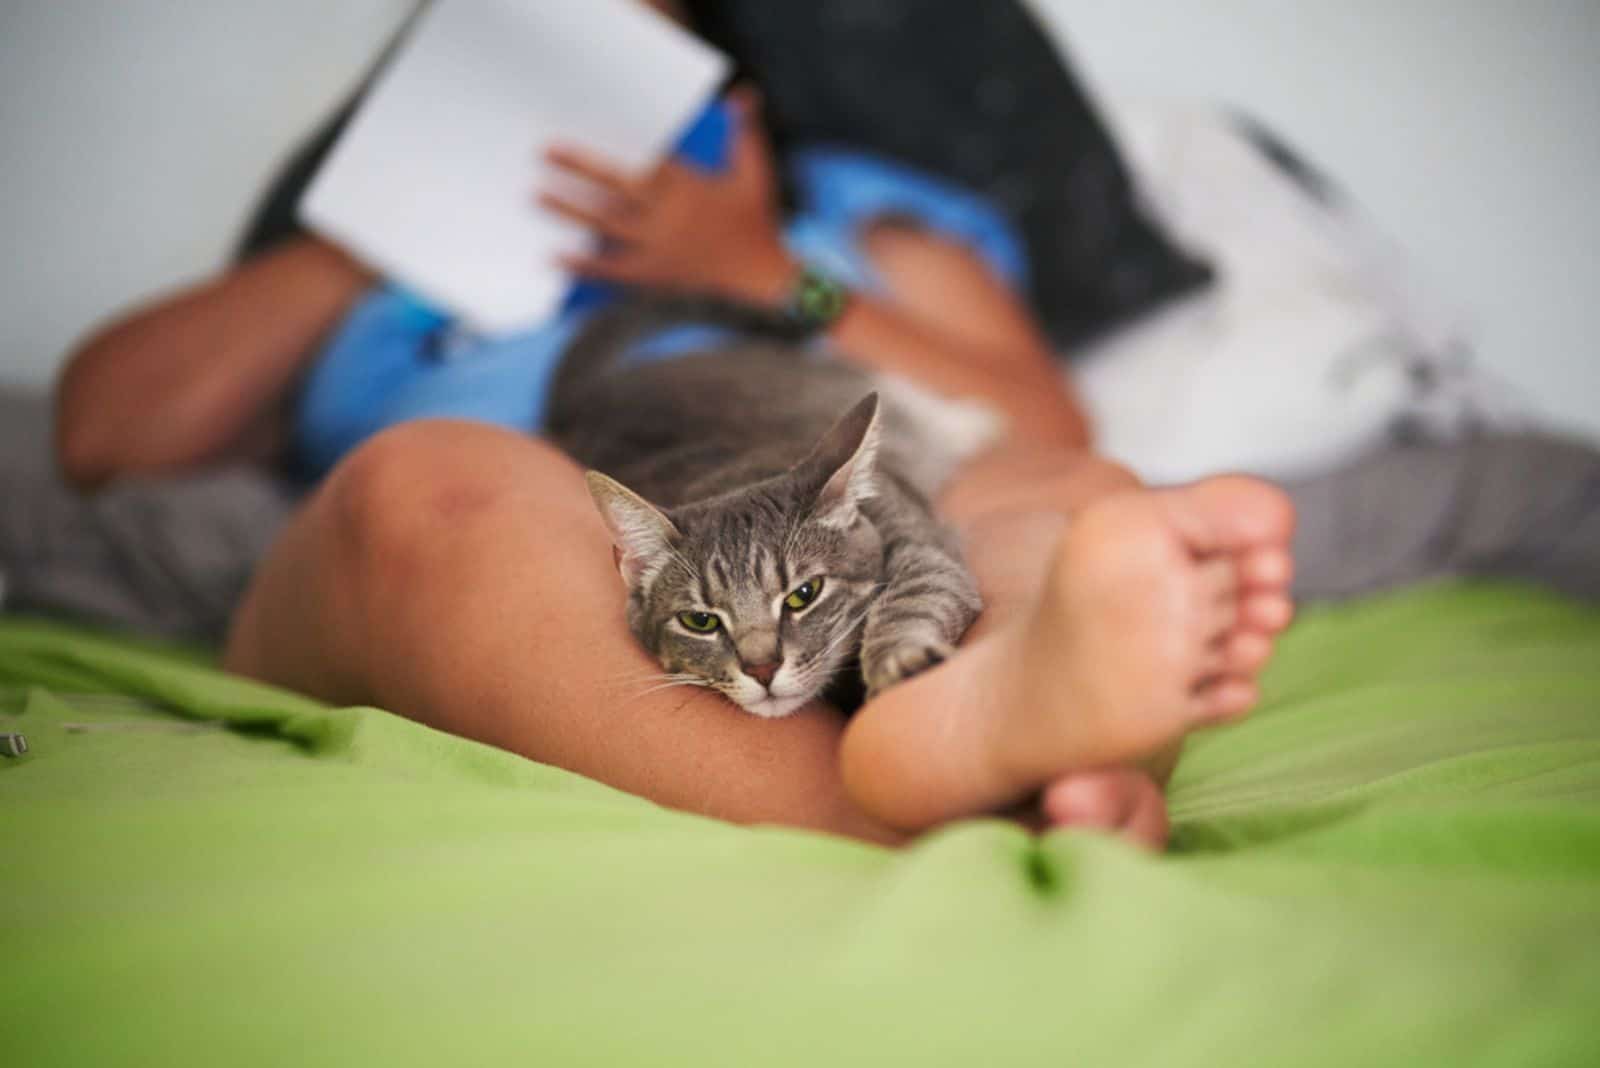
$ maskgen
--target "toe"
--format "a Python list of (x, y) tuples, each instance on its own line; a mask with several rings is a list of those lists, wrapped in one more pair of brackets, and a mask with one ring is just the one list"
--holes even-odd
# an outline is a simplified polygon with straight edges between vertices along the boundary
[(1240, 717), (1254, 706), (1258, 698), (1258, 690), (1254, 682), (1230, 676), (1224, 676), (1209, 681), (1198, 688), (1192, 699), (1193, 713), (1197, 719), (1206, 722), (1222, 722)]
[(1112, 833), (1133, 845), (1156, 850), (1164, 848), (1169, 830), (1166, 804), (1160, 788), (1146, 772), (1129, 768), (1076, 773), (1058, 781), (1045, 790), (1040, 803), (1046, 818), (1053, 827), (1098, 830)]
[(1143, 782), (1134, 801), (1131, 813), (1120, 831), (1120, 837), (1131, 844), (1155, 851), (1163, 851), (1168, 841), (1170, 830), (1167, 805), (1158, 785), (1147, 777), (1143, 777)]
[(1274, 545), (1254, 548), (1243, 554), (1238, 562), (1238, 574), (1240, 583), (1247, 588), (1259, 590), (1287, 589), (1293, 577), (1293, 558), (1287, 549)]
[(1256, 479), (1243, 476), (1227, 476), (1217, 480), (1226, 484), (1234, 495), (1234, 503), (1238, 510), (1234, 521), (1236, 530), (1252, 544), (1287, 546), (1291, 541), (1295, 524), (1295, 509), (1288, 494), (1275, 485)]
[(1054, 826), (1111, 830), (1121, 827), (1132, 814), (1134, 795), (1127, 780), (1128, 773), (1117, 769), (1073, 774), (1051, 785), (1041, 798), (1041, 808)]
[(1224, 640), (1220, 653), (1218, 674), (1241, 676), (1252, 676), (1260, 671), (1270, 659), (1273, 649), (1273, 639), (1264, 633), (1246, 630), (1233, 633)]
[(1293, 507), (1286, 493), (1269, 483), (1243, 476), (1220, 476), (1164, 492), (1172, 519), (1193, 550), (1201, 554), (1242, 551), (1261, 546), (1287, 546), (1295, 524)]
[(1286, 594), (1275, 592), (1271, 593), (1252, 593), (1244, 598), (1240, 607), (1239, 620), (1242, 625), (1269, 634), (1276, 634), (1287, 627), (1293, 616), (1293, 602)]

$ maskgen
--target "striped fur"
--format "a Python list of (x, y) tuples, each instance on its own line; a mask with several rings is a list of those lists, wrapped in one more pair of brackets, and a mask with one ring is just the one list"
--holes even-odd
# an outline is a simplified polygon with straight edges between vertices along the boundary
[[(961, 456), (946, 456), (940, 432), (893, 403), (880, 406), (872, 377), (840, 363), (819, 359), (781, 338), (736, 342), (714, 351), (629, 367), (616, 359), (632, 325), (649, 318), (633, 307), (601, 316), (577, 342), (555, 390), (550, 421), (554, 440), (591, 469), (590, 489), (613, 537), (628, 590), (627, 622), (642, 644), (663, 664), (665, 684), (711, 687), (758, 716), (781, 716), (824, 694), (848, 705), (851, 692), (874, 694), (945, 659), (981, 609), (980, 599), (951, 534), (937, 522), (927, 501), (936, 472), (949, 472)], [(720, 623), (713, 634), (694, 632), (679, 619), (684, 612), (714, 613)], [(785, 605), (786, 596), (820, 579), (820, 593), (799, 611)], [(756, 678), (777, 664), (769, 685)]]

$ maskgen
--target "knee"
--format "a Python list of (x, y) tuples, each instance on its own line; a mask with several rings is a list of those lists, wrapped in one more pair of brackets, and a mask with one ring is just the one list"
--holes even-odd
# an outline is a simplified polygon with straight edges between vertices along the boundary
[(451, 431), (426, 421), (395, 426), (374, 436), (349, 453), (328, 476), (319, 493), (320, 502), (341, 534), (362, 545), (372, 542), (425, 517), (430, 510), (428, 500), (450, 483), (440, 478), (439, 450), (450, 443)]
[(569, 479), (582, 486), (574, 465), (551, 446), (499, 428), (454, 421), (420, 420), (387, 429), (356, 448), (330, 473), (317, 498), (344, 559), (362, 569), (425, 566), (428, 554), (442, 550), (476, 523), (488, 520), (551, 479)]

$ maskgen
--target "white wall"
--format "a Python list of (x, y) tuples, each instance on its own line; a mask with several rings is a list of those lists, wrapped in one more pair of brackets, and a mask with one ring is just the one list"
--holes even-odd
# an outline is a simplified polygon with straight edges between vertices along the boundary
[[(1485, 360), (1559, 419), (1600, 432), (1600, 203), (1600, 126), (1591, 117), (1600, 99), (1600, 4), (1589, 0), (1131, 0), (1034, 0), (1071, 41), (1072, 52), (1094, 83), (1229, 101), (1263, 118), (1330, 170), (1413, 252), (1424, 271), (1474, 319)], [(97, 318), (144, 294), (202, 274), (220, 262), (252, 198), (289, 145), (341, 96), (411, 5), (409, 0), (210, 0), (0, 0), (0, 380), (46, 382), (65, 349)]]
[(65, 351), (95, 320), (140, 297), (203, 274), (222, 262), (259, 190), (287, 151), (352, 84), (412, 5), (405, 0), (0, 0), (0, 277), (0, 381), (46, 382)]

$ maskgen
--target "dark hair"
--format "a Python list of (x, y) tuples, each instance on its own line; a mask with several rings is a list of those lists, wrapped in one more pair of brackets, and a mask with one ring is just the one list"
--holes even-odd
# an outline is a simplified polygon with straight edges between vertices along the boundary
[(1026, 243), (1031, 273), (1029, 298), (1036, 314), (1057, 345), (1070, 345), (1209, 281), (1210, 268), (1171, 243), (1138, 203), (1132, 180), (1092, 101), (1045, 30), (1019, 0), (811, 0), (805, 3), (774, 3), (769, 0), (681, 0), (701, 34), (728, 54), (763, 89), (765, 117), (775, 145), (822, 143), (857, 147), (966, 187), (1007, 215)]
[(266, 194), (254, 210), (234, 251), (235, 260), (247, 259), (304, 232), (295, 215), (298, 201), (354, 110), (360, 95), (349, 100), (306, 141), (302, 143), (274, 177)]
[(330, 117), (324, 120), (313, 133), (296, 147), (286, 162), (275, 172), (264, 194), (253, 209), (234, 248), (234, 261), (247, 259), (304, 232), (295, 215), (298, 202), (359, 104), (369, 85), (389, 59), (431, 0), (419, 0), (389, 39), (363, 75), (358, 86)]

